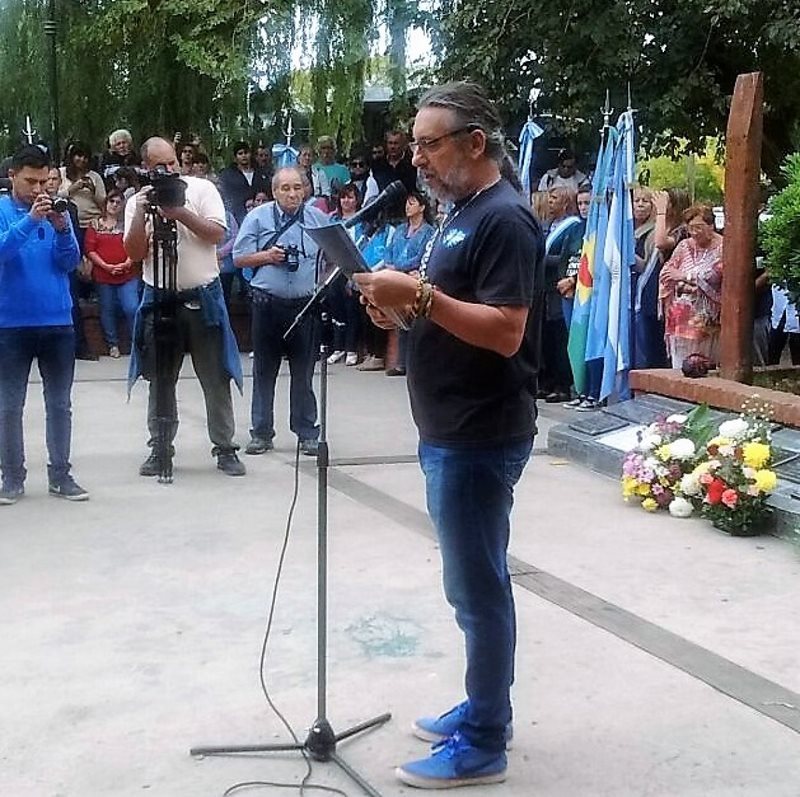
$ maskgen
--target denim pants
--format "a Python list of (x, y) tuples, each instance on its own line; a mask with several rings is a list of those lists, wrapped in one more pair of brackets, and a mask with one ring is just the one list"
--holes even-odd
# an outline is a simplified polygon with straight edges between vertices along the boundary
[(252, 302), (253, 378), (253, 398), (251, 408), (251, 436), (270, 441), (275, 436), (274, 420), (274, 394), (283, 354), (287, 355), (290, 373), (290, 429), (302, 440), (315, 440), (320, 436), (317, 421), (317, 405), (312, 383), (316, 353), (316, 325), (312, 314), (304, 320), (287, 341), (282, 338), (307, 300), (287, 300), (273, 297), (267, 301)]
[(127, 323), (129, 336), (132, 334), (134, 320), (139, 303), (139, 278), (115, 285), (102, 283), (95, 283), (100, 303), (100, 319), (104, 337), (107, 346), (118, 346), (117, 321), (117, 303), (121, 308)]
[(419, 442), (419, 459), (426, 482), (427, 508), (438, 534), (443, 566), (444, 595), (455, 611), (456, 621), (465, 638), (466, 662), (465, 684), (468, 706), (463, 732), (473, 745), (497, 752), (505, 750), (505, 729), (511, 718), (510, 688), (513, 682), (516, 635), (515, 608), (507, 562), (513, 490), (530, 456), (533, 441), (532, 437), (520, 441), (483, 447), (455, 448)]
[(51, 483), (58, 484), (69, 474), (72, 418), (71, 401), (75, 356), (74, 332), (72, 326), (53, 326), (49, 327), (26, 327), (0, 329), (0, 468), (4, 485), (12, 487), (21, 487), (26, 477), (23, 428), (23, 412), (31, 366), (34, 358), (38, 360), (38, 368), (42, 379), (46, 416), (46, 442), (49, 456), (48, 475)]

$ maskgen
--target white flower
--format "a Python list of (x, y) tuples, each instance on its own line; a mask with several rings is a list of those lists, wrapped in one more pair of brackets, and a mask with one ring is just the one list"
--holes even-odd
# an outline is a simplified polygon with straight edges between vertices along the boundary
[(731, 445), (723, 445), (719, 447), (718, 451), (721, 456), (728, 457), (733, 457), (735, 448)]
[(721, 462), (716, 459), (708, 461), (708, 471), (714, 471), (721, 467)]
[(695, 453), (695, 445), (689, 438), (680, 438), (670, 443), (669, 448), (670, 456), (675, 459), (684, 460), (691, 459)]
[(642, 438), (638, 446), (638, 449), (643, 452), (649, 452), (660, 445), (662, 439), (659, 434), (645, 433)]
[(676, 497), (669, 503), (669, 512), (671, 516), (679, 518), (685, 518), (690, 517), (693, 511), (693, 506), (689, 501), (681, 497)]
[(680, 490), (684, 495), (695, 496), (701, 492), (701, 488), (698, 476), (693, 473), (682, 476), (680, 483)]
[(744, 420), (740, 418), (736, 418), (722, 423), (719, 428), (719, 432), (720, 436), (737, 439), (746, 434), (749, 429), (749, 424)]
[(686, 415), (678, 414), (674, 414), (666, 418), (666, 423), (682, 425), (689, 419)]
[(754, 468), (746, 466), (742, 466), (742, 472), (743, 476), (748, 479), (754, 479), (756, 474), (756, 470)]

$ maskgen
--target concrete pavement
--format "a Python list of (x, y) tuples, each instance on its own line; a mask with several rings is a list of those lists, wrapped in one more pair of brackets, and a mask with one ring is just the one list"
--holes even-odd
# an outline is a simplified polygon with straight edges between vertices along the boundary
[[(181, 386), (175, 484), (166, 487), (136, 474), (144, 455), (146, 387), (138, 384), (130, 404), (125, 403), (125, 360), (98, 363), (79, 363), (74, 396), (74, 470), (92, 496), (88, 504), (70, 504), (47, 497), (40, 388), (32, 384), (27, 405), (28, 495), (14, 507), (0, 507), (0, 616), (4, 621), (0, 671), (0, 794), (18, 797), (212, 797), (239, 781), (300, 781), (305, 765), (295, 756), (191, 759), (188, 747), (209, 743), (271, 743), (289, 738), (260, 692), (258, 669), (268, 603), (292, 494), (294, 441), (287, 431), (287, 378), (278, 384), (276, 452), (247, 458), (248, 476), (234, 480), (217, 472), (209, 451), (201, 393), (187, 363)], [(773, 538), (731, 539), (701, 521), (652, 516), (622, 503), (616, 483), (545, 455), (545, 429), (567, 412), (545, 406), (535, 455), (518, 488), (511, 550), (518, 605), (519, 645), (515, 691), (515, 743), (506, 784), (469, 789), (471, 795), (573, 797), (798, 796), (800, 790), (800, 557), (793, 546)], [(388, 709), (395, 716), (386, 726), (340, 746), (340, 754), (386, 796), (416, 793), (394, 781), (393, 766), (426, 751), (407, 731), (415, 715), (445, 710), (462, 698), (463, 663), (460, 637), (440, 592), (438, 552), (427, 520), (403, 380), (336, 366), (331, 369), (329, 437), (334, 464), (329, 497), (330, 571), (328, 716), (337, 731)], [(271, 696), (301, 737), (316, 714), (316, 489), (313, 462), (303, 458), (297, 503), (264, 673)], [(314, 764), (314, 781), (361, 794), (334, 765)], [(244, 398), (235, 397), (240, 442), (246, 443), (250, 380)], [(287, 793), (270, 787), (253, 794)]]

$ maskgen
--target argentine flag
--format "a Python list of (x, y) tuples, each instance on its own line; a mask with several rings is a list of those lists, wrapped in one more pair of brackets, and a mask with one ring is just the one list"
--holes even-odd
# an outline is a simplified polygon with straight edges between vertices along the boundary
[(620, 116), (617, 126), (619, 141), (614, 161), (613, 192), (603, 255), (603, 270), (608, 278), (607, 328), (603, 355), (603, 373), (600, 395), (601, 400), (615, 394), (626, 397), (628, 391), (627, 377), (630, 366), (631, 270), (635, 262), (634, 224), (631, 192), (634, 179), (634, 128), (632, 111), (627, 111)]

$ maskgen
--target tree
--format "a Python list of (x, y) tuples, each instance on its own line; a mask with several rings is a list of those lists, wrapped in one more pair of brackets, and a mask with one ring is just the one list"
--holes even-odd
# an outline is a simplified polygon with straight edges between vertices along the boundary
[[(376, 0), (213, 0), (57, 0), (58, 22), (59, 104), (62, 138), (83, 138), (97, 148), (112, 129), (127, 126), (138, 140), (155, 133), (170, 134), (176, 130), (198, 132), (210, 150), (226, 146), (230, 139), (257, 134), (279, 138), (290, 105), (291, 55), (296, 41), (301, 40), (313, 54), (312, 78), (313, 96), (312, 134), (331, 133), (346, 147), (361, 133), (361, 107), (365, 69), (379, 20), (389, 12)], [(41, 136), (49, 138), (50, 103), (46, 79), (23, 79), (19, 76), (47, 76), (43, 25), (47, 0), (0, 0), (0, 94), (5, 98), (0, 109), (0, 145), (6, 152), (18, 146), (24, 116), (30, 114)]]
[(511, 120), (526, 114), (528, 92), (533, 85), (541, 86), (540, 108), (573, 119), (597, 120), (607, 87), (617, 108), (627, 104), (626, 87), (629, 80), (646, 146), (655, 153), (675, 154), (676, 141), (683, 138), (695, 151), (703, 151), (705, 139), (724, 133), (732, 88), (739, 72), (764, 71), (766, 96), (764, 169), (775, 176), (782, 156), (791, 149), (791, 138), (800, 124), (800, 17), (794, 4), (779, 0), (633, 0), (570, 0), (510, 0), (504, 3), (486, 3), (481, 0), (440, 0), (438, 42), (444, 53), (442, 76), (450, 78), (471, 77), (483, 82)]

